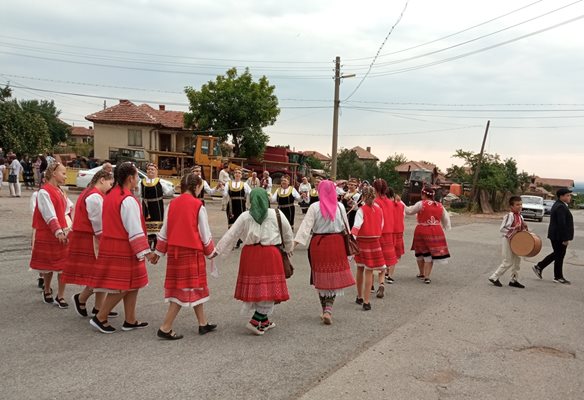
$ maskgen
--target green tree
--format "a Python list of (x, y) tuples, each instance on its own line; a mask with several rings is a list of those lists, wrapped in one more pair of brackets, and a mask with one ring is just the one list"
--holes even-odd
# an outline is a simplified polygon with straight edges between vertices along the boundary
[(29, 113), (38, 115), (44, 119), (48, 128), (52, 146), (54, 146), (67, 141), (70, 133), (70, 127), (58, 118), (62, 112), (56, 108), (53, 100), (21, 100), (19, 103), (22, 110)]
[(231, 68), (223, 75), (219, 75), (215, 80), (203, 85), (200, 90), (196, 90), (191, 87), (186, 87), (185, 92), (190, 103), (189, 108), (190, 112), (184, 114), (185, 127), (195, 127), (202, 132), (210, 132), (225, 142), (231, 135), (235, 157), (257, 157), (262, 154), (269, 139), (268, 135), (261, 129), (274, 124), (279, 113), (278, 100), (274, 93), (275, 86), (271, 85), (264, 75), (255, 83), (247, 67), (243, 74), (239, 75), (236, 68)]
[(385, 161), (381, 162), (379, 165), (379, 177), (385, 180), (390, 187), (393, 188), (396, 193), (401, 193), (403, 189), (404, 181), (400, 176), (396, 169), (400, 165), (405, 163), (408, 161), (405, 155), (396, 153), (392, 156), (388, 156)]
[(350, 177), (363, 178), (363, 168), (364, 170), (363, 162), (359, 159), (357, 153), (353, 150), (347, 149), (343, 149), (338, 153), (337, 160), (337, 179), (349, 179)]
[(0, 88), (0, 102), (2, 102), (11, 97), (12, 91), (12, 89), (8, 86), (3, 87), (5, 88)]
[(45, 121), (40, 115), (23, 110), (16, 100), (0, 102), (0, 147), (21, 154), (37, 154), (45, 151), (50, 148), (51, 142), (48, 127)]
[(320, 169), (320, 170), (324, 169), (324, 167), (323, 163), (319, 160), (311, 156), (307, 157), (306, 156), (305, 162), (310, 168), (315, 169)]

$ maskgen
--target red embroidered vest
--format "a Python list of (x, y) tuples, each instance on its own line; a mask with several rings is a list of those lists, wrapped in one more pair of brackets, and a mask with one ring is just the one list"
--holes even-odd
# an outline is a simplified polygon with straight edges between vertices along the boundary
[(378, 206), (370, 206), (366, 204), (361, 207), (363, 215), (363, 223), (359, 229), (358, 236), (375, 237), (380, 237), (382, 233), (382, 225), (383, 213), (382, 209)]
[(404, 204), (401, 202), (396, 202), (392, 200), (394, 204), (394, 217), (393, 222), (394, 220), (394, 225), (393, 232), (399, 233), (404, 232), (405, 227), (404, 226)]
[(443, 213), (443, 206), (439, 203), (429, 200), (425, 200), (422, 204), (422, 209), (417, 215), (418, 224), (425, 225), (440, 225), (441, 218)]
[(198, 229), (198, 220), (199, 212), (202, 206), (202, 202), (190, 194), (185, 193), (170, 202), (167, 220), (164, 224), (167, 224), (167, 236), (169, 245), (184, 247), (203, 251), (203, 246)]
[[(67, 223), (65, 217), (65, 211), (67, 202), (60, 188), (56, 187), (48, 183), (43, 185), (42, 189), (48, 192), (49, 196), (54, 208), (59, 225), (62, 229), (67, 228)], [(33, 215), (33, 228), (40, 230), (49, 230), (49, 227), (46, 223), (38, 207), (38, 196), (37, 199), (37, 205), (35, 208)]]
[[(129, 240), (128, 233), (123, 224), (121, 216), (121, 205), (125, 198), (130, 197), (140, 206), (140, 204), (132, 194), (131, 192), (120, 187), (116, 186), (106, 195), (104, 199), (102, 215), (103, 227), (103, 237), (106, 237)], [(142, 212), (140, 212), (141, 223), (145, 236), (146, 234), (146, 229), (144, 217)]]
[(83, 232), (94, 233), (92, 224), (89, 219), (87, 210), (86, 205), (86, 199), (91, 195), (95, 193), (99, 194), (100, 196), (104, 197), (102, 193), (96, 188), (86, 189), (82, 192), (77, 201), (75, 207), (75, 216), (72, 227), (74, 231)]
[(383, 226), (382, 233), (389, 233), (394, 232), (394, 214), (395, 202), (394, 202), (386, 197), (377, 197), (374, 202), (379, 205), (382, 209), (384, 218), (383, 222)]

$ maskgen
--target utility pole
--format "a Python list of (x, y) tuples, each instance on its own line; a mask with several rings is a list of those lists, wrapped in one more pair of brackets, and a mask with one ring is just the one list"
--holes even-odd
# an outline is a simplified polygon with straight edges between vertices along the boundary
[(340, 101), (339, 99), (340, 81), (341, 77), (340, 72), (340, 58), (338, 55), (335, 60), (334, 95), (333, 127), (332, 138), (331, 166), (331, 179), (335, 180), (337, 173), (337, 158), (338, 136), (338, 118)]
[(490, 120), (488, 120), (486, 126), (482, 144), (480, 152), (476, 169), (474, 175), (473, 180), (473, 184), (471, 194), (471, 204), (475, 202), (477, 197), (479, 193), (476, 188), (480, 171), (480, 167), (481, 167), (484, 150), (485, 145), (490, 124)]

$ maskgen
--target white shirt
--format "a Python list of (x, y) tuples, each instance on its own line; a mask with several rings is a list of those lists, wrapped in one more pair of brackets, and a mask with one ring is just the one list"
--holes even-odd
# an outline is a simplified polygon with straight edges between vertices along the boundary
[[(273, 209), (268, 209), (268, 214), (261, 225), (256, 222), (248, 211), (242, 213), (228, 231), (224, 235), (216, 246), (216, 252), (219, 254), (224, 254), (232, 250), (238, 239), (241, 239), (245, 245), (250, 245), (260, 243), (265, 246), (279, 244), (282, 242), (277, 221), (276, 214), (277, 210)], [(284, 215), (280, 213), (284, 243), (284, 247), (287, 252), (291, 252), (293, 247), (293, 232), (288, 221)]]
[(289, 188), (284, 189), (280, 188), (273, 193), (271, 197), (271, 202), (273, 203), (277, 203), (278, 195), (287, 196), (290, 192), (291, 194), (295, 200), (300, 201), (301, 197), (297, 190), (291, 186), (287, 187)]
[(229, 172), (223, 169), (219, 173), (219, 181), (224, 184), (228, 184), (226, 183), (229, 182), (230, 178)]
[(51, 200), (49, 193), (44, 189), (39, 189), (37, 196), (37, 206), (42, 217), (46, 224), (48, 225), (50, 221), (57, 218), (55, 208)]
[(229, 195), (229, 188), (232, 187), (236, 189), (238, 189), (242, 187), (243, 184), (243, 188), (245, 196), (249, 195), (251, 191), (251, 188), (245, 183), (241, 181), (237, 182), (238, 181), (230, 181), (223, 189), (223, 197), (228, 197)]
[(206, 180), (203, 180), (203, 191), (207, 194), (212, 195), (216, 193), (217, 191), (217, 189), (212, 189)]
[(299, 186), (298, 192), (301, 193), (309, 193), (311, 189), (311, 187), (310, 183), (305, 183), (307, 184), (301, 183)]
[[(404, 208), (405, 214), (409, 215), (413, 215), (416, 214), (422, 210), (423, 203), (422, 199), (415, 204), (415, 205), (411, 206), (407, 206)], [(446, 209), (443, 209), (442, 215), (441, 218), (441, 223), (444, 229), (450, 230), (451, 228), (451, 222), (449, 216), (449, 214)]]
[(294, 240), (301, 244), (306, 245), (312, 234), (333, 233), (341, 233), (346, 231), (349, 226), (345, 209), (344, 208), (341, 203), (337, 203), (337, 208), (334, 220), (325, 219), (322, 215), (320, 208), (320, 201), (314, 203), (309, 207), (304, 219), (298, 231)]
[[(212, 236), (208, 220), (208, 215), (205, 207), (201, 205), (198, 215), (198, 230), (203, 246), (207, 246), (210, 242), (212, 240)], [(171, 207), (173, 207), (173, 202), (171, 202), (165, 211), (164, 220), (163, 226), (157, 236), (162, 241), (168, 241), (168, 231), (167, 227), (168, 219), (168, 214)], [(157, 251), (156, 252), (159, 256), (164, 254)]]
[[(145, 236), (141, 222), (141, 210), (139, 205), (135, 198), (128, 196), (122, 201), (120, 213), (123, 225), (128, 234), (129, 240), (130, 242), (139, 238)], [(150, 249), (146, 249), (137, 254), (136, 257), (140, 260), (142, 260), (146, 254), (150, 253)]]
[(88, 217), (91, 223), (94, 233), (94, 235), (99, 236), (102, 232), (102, 218), (103, 202), (103, 198), (99, 193), (94, 193), (85, 198), (85, 204), (87, 212)]
[(14, 159), (11, 163), (9, 167), (10, 169), (9, 174), (18, 176), (17, 177), (17, 182), (19, 178), (19, 176), (22, 170), (22, 166), (20, 162), (16, 159)]
[[(501, 236), (503, 237), (507, 237), (511, 232), (511, 228), (514, 222), (514, 214), (513, 212), (509, 212), (503, 219), (502, 223), (500, 227)], [(524, 224), (524, 220), (523, 216), (519, 213), (520, 222), (520, 226)]]

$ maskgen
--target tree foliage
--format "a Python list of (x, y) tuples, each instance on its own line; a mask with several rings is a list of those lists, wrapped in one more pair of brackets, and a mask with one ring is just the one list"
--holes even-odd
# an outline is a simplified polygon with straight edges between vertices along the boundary
[(202, 132), (210, 132), (225, 142), (230, 136), (234, 147), (234, 156), (239, 157), (257, 157), (262, 154), (269, 139), (268, 135), (261, 129), (274, 124), (279, 113), (278, 100), (274, 93), (275, 86), (271, 85), (264, 75), (255, 83), (247, 67), (243, 74), (239, 75), (236, 68), (231, 68), (223, 75), (218, 75), (215, 81), (210, 81), (202, 86), (200, 90), (196, 90), (191, 87), (186, 87), (185, 92), (190, 103), (189, 108), (190, 112), (185, 113), (185, 127), (195, 127)]
[(360, 161), (357, 154), (354, 150), (346, 149), (341, 149), (337, 156), (337, 179), (348, 179), (352, 177), (362, 178), (363, 174), (363, 164), (361, 160)]
[(310, 168), (315, 169), (320, 169), (320, 170), (324, 169), (324, 164), (319, 160), (311, 156), (307, 157), (306, 156), (305, 162)]
[(53, 100), (21, 100), (19, 103), (21, 108), (26, 112), (37, 115), (43, 118), (48, 128), (51, 140), (51, 145), (54, 146), (67, 141), (70, 133), (70, 127), (58, 118), (62, 112), (56, 108)]
[(378, 176), (386, 181), (389, 186), (394, 189), (395, 192), (399, 193), (403, 190), (404, 182), (400, 176), (396, 169), (400, 165), (405, 163), (408, 161), (405, 155), (396, 153), (392, 156), (388, 156), (385, 161), (381, 162), (379, 165), (379, 171)]
[(22, 109), (16, 100), (0, 102), (0, 147), (18, 154), (37, 154), (45, 151), (51, 147), (51, 140), (48, 127), (44, 119), (39, 115)]

